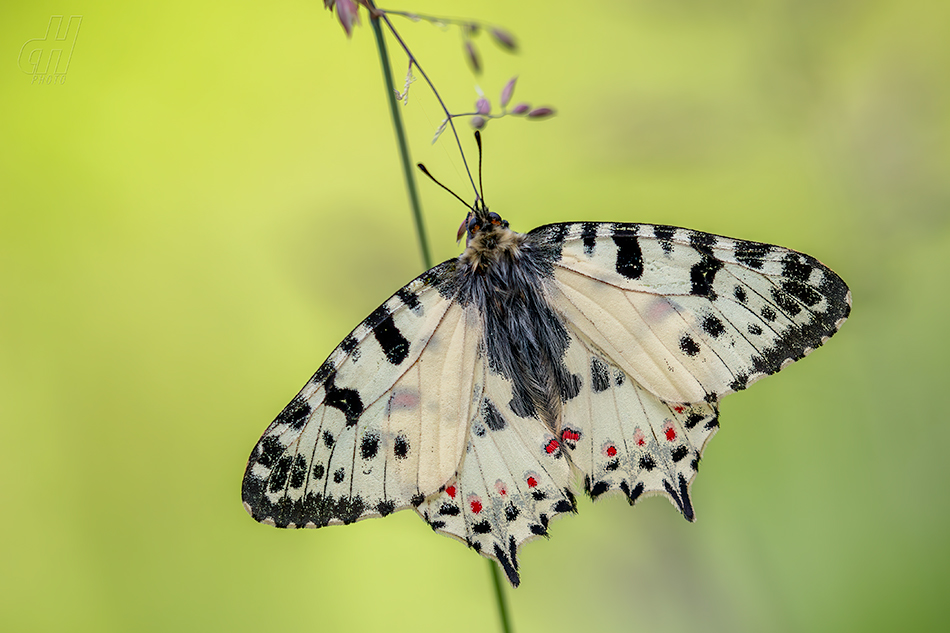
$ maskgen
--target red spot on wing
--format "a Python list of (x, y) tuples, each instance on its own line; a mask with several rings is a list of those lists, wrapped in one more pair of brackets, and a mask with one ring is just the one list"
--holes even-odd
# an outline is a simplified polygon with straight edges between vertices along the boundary
[(471, 509), (474, 514), (479, 514), (482, 509), (482, 505), (480, 500), (476, 497), (470, 501), (470, 505)]
[(685, 411), (685, 407), (684, 407), (680, 405), (674, 405), (673, 410), (677, 413), (682, 413)]
[(556, 439), (552, 439), (546, 444), (545, 449), (546, 453), (551, 454), (555, 453), (559, 449), (559, 444)]
[(645, 441), (644, 435), (639, 427), (637, 427), (634, 434), (634, 440), (637, 446), (645, 446)]
[(453, 484), (453, 486), (450, 486), (446, 487), (445, 491), (450, 497), (454, 499), (456, 495), (456, 488)]
[(572, 441), (578, 441), (580, 438), (580, 433), (570, 428), (562, 430), (562, 439)]
[(504, 483), (500, 480), (498, 480), (495, 485), (496, 491), (502, 496), (507, 496), (507, 489)]
[(676, 432), (671, 426), (667, 426), (665, 430), (665, 436), (667, 440), (673, 442), (676, 438)]
[(538, 483), (535, 477), (531, 476), (529, 476), (526, 481), (527, 484), (529, 488), (533, 488), (537, 486), (539, 484)]
[(611, 445), (607, 447), (606, 452), (607, 456), (612, 457), (613, 457), (617, 454), (617, 450), (615, 446)]

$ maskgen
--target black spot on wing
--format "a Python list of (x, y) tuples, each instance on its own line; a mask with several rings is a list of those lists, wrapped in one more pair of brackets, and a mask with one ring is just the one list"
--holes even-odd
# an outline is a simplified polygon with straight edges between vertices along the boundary
[(305, 460), (302, 455), (297, 454), (294, 459), (291, 471), (289, 484), (290, 488), (296, 489), (301, 487), (305, 481), (307, 470), (307, 465)]
[(316, 464), (313, 469), (313, 475), (315, 479), (322, 479), (325, 473), (325, 466), (322, 464)]
[(395, 509), (395, 505), (393, 501), (389, 500), (384, 500), (377, 503), (376, 510), (383, 518), (393, 513)]
[(417, 295), (408, 290), (405, 286), (396, 292), (396, 296), (409, 308), (414, 312), (418, 313), (421, 307), (421, 304)]
[(693, 264), (690, 270), (691, 294), (698, 296), (705, 296), (715, 300), (716, 294), (713, 289), (713, 285), (716, 275), (723, 265), (723, 263), (710, 254), (703, 254), (699, 262)]
[(714, 338), (717, 338), (722, 335), (725, 331), (723, 323), (719, 318), (713, 315), (706, 315), (703, 320), (701, 326), (705, 332)]
[(656, 466), (656, 463), (651, 455), (647, 454), (643, 455), (639, 461), (639, 466), (640, 468), (649, 472), (653, 470)]
[(592, 257), (595, 251), (597, 232), (597, 225), (594, 223), (582, 223), (581, 239), (582, 239), (584, 252), (588, 257)]
[(821, 294), (811, 287), (800, 281), (787, 279), (782, 281), (782, 288), (785, 292), (794, 297), (809, 307), (813, 307), (820, 302), (822, 298)]
[(348, 354), (352, 353), (354, 349), (356, 349), (358, 342), (356, 338), (351, 333), (344, 338), (339, 347), (344, 352)]
[(290, 456), (284, 454), (278, 461), (272, 470), (269, 477), (269, 491), (275, 492), (283, 488), (287, 482), (290, 471), (292, 460)]
[(771, 290), (771, 296), (776, 305), (788, 316), (796, 316), (802, 309), (798, 302), (793, 299), (791, 295), (780, 289), (773, 287)]
[(520, 583), (520, 577), (516, 569), (517, 563), (513, 564), (514, 558), (509, 559), (508, 554), (496, 543), (494, 546), (494, 552), (496, 559), (502, 568), (513, 587), (518, 587)]
[(380, 441), (379, 433), (371, 432), (363, 436), (360, 448), (362, 459), (367, 460), (374, 458), (377, 455)]
[(808, 282), (814, 267), (807, 261), (806, 256), (797, 253), (789, 252), (783, 258), (783, 277), (803, 283)]
[(757, 336), (762, 334), (763, 330), (759, 325), (754, 323), (750, 323), (747, 328), (748, 332), (753, 335)]
[(663, 251), (667, 254), (671, 253), (673, 248), (672, 244), (672, 240), (675, 234), (676, 228), (674, 227), (662, 225), (657, 225), (653, 227), (654, 235), (658, 240)]
[(277, 419), (278, 423), (288, 424), (295, 429), (299, 429), (303, 427), (311, 412), (311, 406), (298, 395), (284, 409), (279, 415)]
[(687, 429), (691, 429), (695, 427), (697, 423), (704, 419), (704, 416), (694, 411), (691, 411), (684, 423), (684, 425)]
[(393, 448), (395, 458), (404, 459), (408, 456), (408, 454), (410, 447), (408, 439), (403, 435), (397, 435), (394, 441)]
[(746, 303), (747, 299), (747, 294), (744, 288), (737, 284), (734, 288), (734, 295), (737, 300), (741, 303)]
[(772, 250), (772, 246), (765, 244), (741, 240), (736, 240), (735, 247), (735, 254), (738, 261), (751, 268), (758, 270), (763, 267), (763, 258)]
[(684, 445), (680, 445), (673, 450), (671, 454), (673, 460), (675, 464), (680, 461), (687, 456), (689, 451), (688, 447)]
[(591, 366), (592, 388), (595, 393), (599, 393), (604, 391), (610, 387), (610, 382), (608, 372), (608, 367), (604, 361), (597, 357), (591, 357)]
[(259, 453), (256, 459), (258, 463), (267, 468), (271, 468), (276, 461), (285, 451), (285, 447), (273, 435), (262, 438), (258, 446)]
[(678, 491), (675, 490), (668, 480), (664, 480), (663, 484), (665, 489), (670, 495), (686, 519), (691, 522), (695, 520), (693, 509), (689, 495), (687, 482), (681, 473), (678, 477)]
[(616, 269), (619, 274), (629, 279), (637, 279), (641, 277), (644, 270), (642, 252), (637, 237), (633, 235), (614, 233), (612, 238), (617, 247)]
[(773, 322), (776, 320), (777, 316), (776, 312), (769, 306), (764, 306), (761, 310), (761, 315), (765, 321), (769, 322)]
[(383, 350), (387, 360), (394, 365), (400, 365), (408, 355), (410, 346), (409, 342), (396, 327), (392, 315), (381, 305), (374, 314), (368, 320), (377, 323), (373, 328), (373, 334)]
[(740, 372), (734, 376), (734, 380), (732, 382), (729, 386), (733, 391), (739, 391), (745, 389), (748, 385), (749, 375)]
[(713, 256), (712, 247), (717, 243), (718, 239), (715, 235), (698, 231), (691, 231), (689, 234), (690, 245), (701, 254)]
[(528, 526), (533, 535), (543, 536), (547, 536), (548, 532), (546, 528), (542, 525), (538, 524), (532, 524)]
[(505, 428), (506, 424), (504, 419), (495, 407), (492, 402), (486, 399), (483, 402), (482, 412), (484, 421), (490, 430), (495, 431), (499, 431)]
[(336, 373), (331, 373), (324, 383), (326, 394), (324, 403), (328, 406), (338, 409), (344, 414), (347, 426), (354, 426), (363, 412), (363, 405), (359, 393), (353, 389), (343, 388), (338, 388), (334, 385)]
[(335, 442), (335, 439), (332, 433), (328, 430), (324, 430), (322, 437), (324, 443), (327, 448), (332, 448)]
[(626, 481), (622, 481), (621, 487), (626, 495), (630, 504), (632, 506), (643, 493), (645, 489), (644, 482), (638, 482), (636, 486), (631, 490), (629, 490)]
[(595, 499), (609, 490), (609, 483), (605, 481), (597, 481), (590, 490), (589, 493), (592, 499)]
[(693, 338), (687, 334), (680, 339), (680, 349), (689, 356), (695, 356), (700, 352), (700, 348)]
[(479, 534), (486, 534), (491, 532), (491, 526), (490, 521), (484, 520), (479, 522), (472, 525), (472, 529), (474, 533)]
[(341, 467), (335, 471), (333, 475), (333, 479), (334, 483), (340, 484), (344, 481), (345, 475), (345, 470)]

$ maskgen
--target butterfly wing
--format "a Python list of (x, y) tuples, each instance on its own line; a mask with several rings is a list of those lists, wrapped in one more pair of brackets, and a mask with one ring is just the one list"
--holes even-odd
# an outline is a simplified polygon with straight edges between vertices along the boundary
[(519, 585), (517, 550), (526, 542), (547, 534), (548, 522), (556, 515), (577, 510), (571, 491), (571, 467), (554, 436), (537, 417), (518, 417), (509, 406), (514, 397), (511, 381), (491, 369), (482, 354), (476, 367), (472, 400), (476, 405), (472, 411), (469, 439), (459, 473), (440, 493), (419, 506), (417, 510), (433, 529), (462, 541), (483, 555), (497, 561), (513, 586)]
[(693, 521), (694, 516), (689, 490), (705, 445), (718, 428), (717, 404), (704, 402), (687, 405), (665, 403), (636, 383), (619, 367), (580, 334), (575, 332), (564, 358), (568, 371), (580, 376), (583, 386), (576, 396), (564, 403), (560, 440), (568, 452), (572, 463), (583, 474), (585, 491), (594, 499), (608, 492), (621, 491), (632, 505), (642, 497), (657, 493), (665, 494), (688, 520)]
[(295, 398), (269, 426), (254, 449), (247, 466), (242, 491), (246, 510), (257, 520), (282, 527), (319, 527), (383, 515), (420, 503), (455, 475), (465, 449), (474, 375), (459, 368), (475, 366), (480, 330), (477, 317), (451, 299), (454, 259), (428, 271), (395, 294), (348, 335)]
[(812, 257), (781, 247), (732, 239), (675, 227), (634, 224), (583, 223), (547, 225), (529, 232), (529, 240), (561, 244), (560, 258), (554, 263), (553, 282), (548, 284), (548, 298), (573, 330), (580, 333), (626, 374), (663, 401), (684, 403), (715, 402), (725, 394), (736, 391), (806, 355), (834, 334), (850, 313), (850, 292), (840, 277)]

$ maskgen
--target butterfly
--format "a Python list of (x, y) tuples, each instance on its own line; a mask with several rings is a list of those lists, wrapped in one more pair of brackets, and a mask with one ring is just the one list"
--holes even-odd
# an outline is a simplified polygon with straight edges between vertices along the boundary
[(648, 495), (665, 494), (688, 521), (695, 520), (690, 491), (705, 445), (718, 428), (719, 399), (781, 369), (820, 346), (840, 328), (850, 312), (851, 292), (839, 276), (810, 256), (785, 248), (663, 225), (591, 222), (548, 224), (522, 235), (478, 201), (459, 231), (467, 236), (465, 252), (428, 270), (402, 288), (357, 326), (340, 344), (266, 430), (250, 455), (241, 490), (246, 511), (259, 522), (284, 528), (311, 528), (350, 523), (412, 507), (436, 531), (458, 539), (498, 564), (514, 587), (520, 582), (517, 552), (524, 543), (548, 534), (549, 522), (558, 515), (577, 512), (572, 483), (576, 472), (590, 498), (616, 492), (632, 505)]

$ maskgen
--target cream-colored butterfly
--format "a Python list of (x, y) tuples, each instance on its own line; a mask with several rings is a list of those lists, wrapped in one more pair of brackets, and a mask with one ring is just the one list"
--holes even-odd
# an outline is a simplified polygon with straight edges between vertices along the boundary
[(400, 289), (347, 336), (270, 426), (252, 451), (243, 482), (244, 507), (258, 521), (280, 527), (324, 527), (414, 508), (435, 530), (457, 538), (500, 565), (513, 586), (519, 585), (517, 551), (522, 544), (546, 533), (553, 516), (576, 511), (571, 471), (579, 471), (591, 498), (617, 490), (632, 504), (648, 494), (665, 494), (690, 522), (695, 517), (689, 491), (705, 444), (718, 428), (718, 400), (810, 353), (835, 333), (850, 313), (850, 293), (844, 281), (812, 257), (784, 248), (666, 226), (604, 223), (551, 224), (521, 235), (482, 205), (476, 205), (467, 222), (467, 247), (460, 257), (439, 264)]

